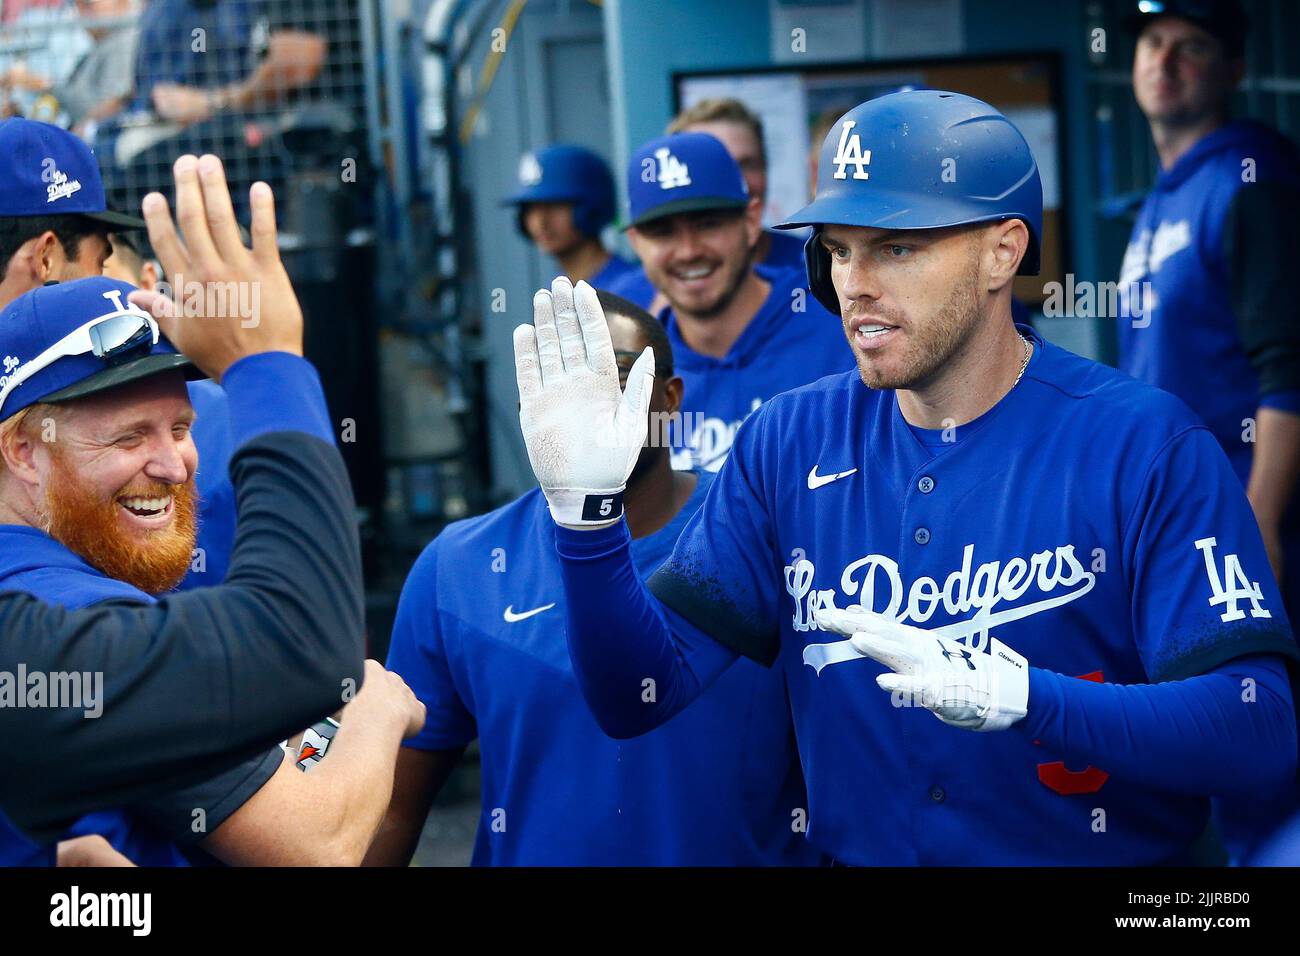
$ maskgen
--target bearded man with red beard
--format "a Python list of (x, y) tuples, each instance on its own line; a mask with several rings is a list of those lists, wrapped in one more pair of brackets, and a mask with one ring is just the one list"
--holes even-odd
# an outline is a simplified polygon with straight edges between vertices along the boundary
[[(160, 335), (153, 316), (127, 301), (134, 287), (102, 276), (43, 287), (20, 297), (0, 314), (0, 590), (23, 591), (72, 609), (105, 602), (149, 603), (178, 585), (190, 566), (196, 535), (198, 454), (190, 433), (195, 419), (186, 380), (203, 376)], [(347, 704), (327, 760), (306, 775), (280, 747), (189, 786), (151, 794), (137, 805), (90, 814), (73, 825), (59, 851), (60, 864), (183, 865), (210, 857), (234, 865), (359, 864), (387, 805), (398, 745), (409, 728), (410, 690), (374, 662), (368, 662), (366, 683)], [(193, 163), (178, 173), (178, 188), (193, 184)], [(119, 678), (137, 663), (124, 658), (111, 676)], [(286, 356), (274, 351), (259, 360), (275, 364)]]

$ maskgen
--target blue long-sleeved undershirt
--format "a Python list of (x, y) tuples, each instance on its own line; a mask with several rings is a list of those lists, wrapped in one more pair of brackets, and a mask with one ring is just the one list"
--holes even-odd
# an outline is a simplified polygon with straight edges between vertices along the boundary
[[(1119, 778), (1165, 790), (1196, 795), (1228, 794), (1281, 785), (1296, 774), (1297, 734), (1291, 692), (1284, 663), (1275, 655), (1238, 658), (1197, 677), (1157, 684), (1125, 685), (1094, 683), (1031, 667), (1028, 714), (1013, 730), (1029, 735), (1073, 766), (1097, 765)], [(585, 532), (557, 527), (557, 546), (567, 596), (569, 652), (581, 691), (602, 729), (616, 739), (637, 736), (661, 725), (695, 699), (739, 657), (653, 598), (631, 561), (626, 523), (620, 522), (608, 528)], [(1254, 680), (1253, 695), (1243, 695), (1247, 680)]]

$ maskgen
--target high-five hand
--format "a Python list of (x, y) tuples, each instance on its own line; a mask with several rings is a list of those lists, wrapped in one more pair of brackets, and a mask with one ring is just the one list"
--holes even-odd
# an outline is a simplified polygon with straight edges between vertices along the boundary
[(541, 290), (534, 296), (534, 325), (519, 325), (514, 332), (514, 347), (520, 398), (520, 420), (529, 458), (556, 523), (569, 528), (598, 528), (614, 523), (623, 515), (623, 491), (645, 441), (654, 374), (654, 351), (648, 346), (630, 369), (625, 393), (620, 389), (618, 370), (606, 321), (595, 291), (583, 280), (575, 287), (563, 276), (554, 279), (550, 291)]
[(179, 157), (173, 168), (178, 222), (183, 236), (178, 235), (165, 198), (156, 192), (146, 196), (142, 204), (149, 237), (174, 293), (171, 299), (156, 292), (132, 291), (129, 301), (151, 312), (171, 342), (206, 373), (218, 381), (230, 366), (248, 355), (275, 350), (302, 355), (303, 319), (301, 308), (279, 255), (273, 194), (266, 183), (256, 183), (250, 188), (252, 250), (243, 247), (222, 164), (215, 155)]
[(882, 690), (899, 692), (908, 704), (929, 709), (943, 722), (963, 729), (989, 731), (1006, 729), (1026, 715), (1028, 696), (1029, 666), (1025, 658), (995, 638), (990, 639), (989, 653), (974, 652), (957, 642), (864, 610), (823, 608), (815, 616), (820, 627), (849, 637), (855, 649), (894, 671), (875, 678)]

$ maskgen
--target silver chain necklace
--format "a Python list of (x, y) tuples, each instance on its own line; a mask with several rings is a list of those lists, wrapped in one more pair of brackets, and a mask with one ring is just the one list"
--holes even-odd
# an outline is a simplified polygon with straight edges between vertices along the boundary
[(1018, 374), (1012, 386), (1012, 390), (1018, 385), (1026, 370), (1029, 361), (1032, 355), (1032, 346), (1030, 340), (1017, 330), (1017, 334), (1021, 337), (1024, 345), (1024, 358)]

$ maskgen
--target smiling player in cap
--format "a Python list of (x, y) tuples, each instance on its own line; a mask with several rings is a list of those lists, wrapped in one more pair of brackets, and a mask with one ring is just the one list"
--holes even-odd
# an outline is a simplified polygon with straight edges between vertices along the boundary
[(53, 281), (66, 281), (100, 273), (111, 251), (107, 236), (113, 232), (144, 229), (143, 219), (109, 210), (97, 161), (85, 142), (60, 127), (16, 117), (0, 123), (0, 309), (24, 293)]
[(681, 434), (674, 437), (673, 467), (717, 471), (726, 459), (739, 424), (761, 403), (779, 393), (851, 367), (851, 361), (832, 316), (807, 294), (802, 275), (789, 269), (770, 270), (752, 263), (753, 248), (761, 229), (761, 204), (750, 195), (740, 168), (718, 139), (703, 132), (683, 132), (651, 140), (636, 150), (628, 164), (629, 236), (650, 279), (669, 304), (659, 315), (665, 326), (687, 394)]
[[(674, 716), (741, 655), (784, 669), (810, 801), (809, 840), (842, 864), (1153, 864), (1183, 861), (1207, 822), (1209, 794), (1280, 787), (1294, 772), (1296, 733), (1285, 665), (1298, 654), (1250, 509), (1221, 449), (1191, 412), (1170, 396), (1058, 348), (1011, 322), (1011, 279), (1037, 267), (1042, 193), (1030, 148), (1012, 123), (983, 101), (937, 90), (881, 96), (844, 114), (823, 143), (817, 199), (787, 225), (812, 224), (807, 256), (811, 290), (839, 316), (859, 369), (776, 397), (748, 419), (703, 505), (647, 587), (632, 573), (619, 495), (645, 431), (633, 401), (646, 387), (620, 392), (598, 305), (584, 286), (558, 281), (535, 299), (535, 324), (515, 330), (523, 430), (533, 466), (549, 501), (568, 604), (568, 642), (582, 690), (603, 728), (614, 737), (635, 736)], [(647, 354), (629, 378), (654, 374)], [(657, 688), (654, 702), (641, 697), (645, 680)]]

